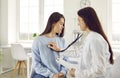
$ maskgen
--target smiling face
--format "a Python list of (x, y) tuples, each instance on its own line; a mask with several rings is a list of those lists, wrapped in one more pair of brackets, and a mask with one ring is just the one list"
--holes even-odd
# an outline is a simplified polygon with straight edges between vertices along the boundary
[(88, 28), (85, 23), (83, 19), (81, 18), (83, 17), (78, 16), (78, 26), (79, 24), (80, 28), (82, 31), (86, 31), (87, 27)]
[(59, 18), (61, 19), (57, 22), (53, 24), (53, 31), (56, 33), (61, 34), (62, 31), (64, 27), (64, 18)]

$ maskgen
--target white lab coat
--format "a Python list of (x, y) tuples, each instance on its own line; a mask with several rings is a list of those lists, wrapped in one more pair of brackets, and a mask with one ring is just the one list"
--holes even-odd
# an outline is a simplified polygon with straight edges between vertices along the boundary
[(108, 44), (104, 38), (99, 34), (95, 32), (91, 31), (87, 36), (85, 39), (85, 41), (83, 43), (82, 48), (78, 49), (79, 52), (80, 50), (79, 54), (80, 52), (80, 56), (79, 67), (76, 69), (75, 74), (75, 78), (108, 78), (108, 76), (110, 72), (109, 73), (110, 69), (110, 65), (109, 60), (110, 56)]

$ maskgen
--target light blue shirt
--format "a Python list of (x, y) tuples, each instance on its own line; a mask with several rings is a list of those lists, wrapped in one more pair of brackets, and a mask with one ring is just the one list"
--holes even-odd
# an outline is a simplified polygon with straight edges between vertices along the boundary
[(66, 74), (67, 69), (63, 67), (63, 66), (56, 62), (56, 57), (57, 59), (60, 55), (59, 53), (54, 51), (49, 48), (48, 47), (48, 43), (51, 42), (55, 42), (59, 48), (63, 49), (64, 47), (65, 49), (65, 40), (61, 37), (55, 36), (57, 37), (51, 38), (49, 38), (43, 35), (42, 36), (38, 36), (34, 41), (32, 47), (32, 69), (34, 69), (34, 71), (38, 74), (42, 75), (46, 77), (52, 78), (53, 74), (61, 72), (65, 74)]

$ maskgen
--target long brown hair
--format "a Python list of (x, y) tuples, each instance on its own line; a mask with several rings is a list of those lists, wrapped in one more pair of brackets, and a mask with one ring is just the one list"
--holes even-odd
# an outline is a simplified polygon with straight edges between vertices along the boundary
[(82, 17), (85, 23), (88, 27), (89, 29), (98, 33), (102, 35), (103, 37), (107, 42), (109, 46), (110, 58), (109, 60), (110, 64), (114, 64), (113, 56), (113, 52), (109, 42), (106, 35), (105, 34), (102, 27), (97, 15), (95, 11), (92, 7), (85, 7), (87, 8), (80, 9), (78, 12), (78, 16)]
[[(63, 37), (64, 35), (65, 24), (65, 20), (64, 16), (61, 14), (57, 12), (55, 12), (51, 14), (48, 20), (47, 25), (43, 33), (39, 35), (42, 35), (50, 33), (52, 29), (52, 25), (55, 23), (56, 23), (61, 19), (59, 18), (63, 18), (64, 20), (64, 25), (63, 23), (64, 29), (63, 27), (61, 34), (60, 32), (59, 37)], [(56, 35), (58, 35), (57, 32)]]

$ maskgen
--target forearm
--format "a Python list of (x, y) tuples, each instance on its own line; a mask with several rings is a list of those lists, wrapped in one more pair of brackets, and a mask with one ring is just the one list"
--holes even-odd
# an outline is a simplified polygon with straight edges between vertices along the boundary
[(38, 74), (43, 75), (43, 76), (52, 78), (52, 77), (54, 73), (50, 71), (50, 70), (45, 67), (41, 65), (36, 65), (38, 66), (34, 66), (34, 71)]

